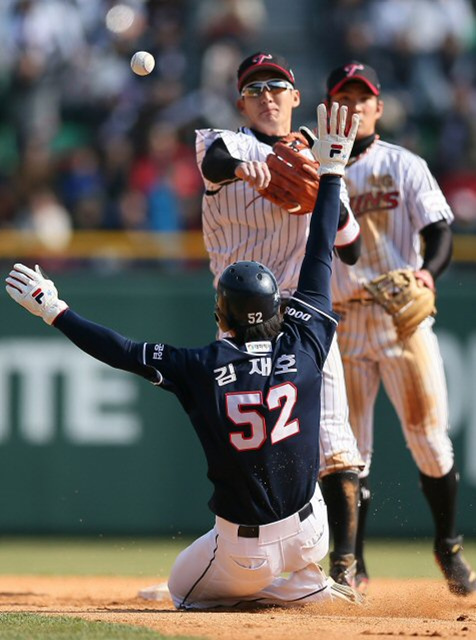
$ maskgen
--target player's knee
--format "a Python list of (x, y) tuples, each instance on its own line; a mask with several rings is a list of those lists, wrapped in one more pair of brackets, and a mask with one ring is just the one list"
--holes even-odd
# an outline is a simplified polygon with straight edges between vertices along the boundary
[(414, 460), (420, 472), (430, 477), (438, 478), (447, 474), (454, 465), (454, 455), (451, 441), (447, 435), (445, 434), (435, 438), (417, 435), (407, 436), (407, 442), (412, 454)]
[(188, 552), (191, 547), (188, 547), (179, 553), (171, 569), (168, 580), (168, 587), (172, 601), (177, 608), (181, 608), (188, 593), (195, 579), (192, 574), (191, 567), (191, 560)]
[(433, 479), (437, 479), (441, 478), (445, 476), (449, 473), (453, 466), (454, 461), (452, 459), (451, 462), (443, 464), (428, 464), (428, 463), (420, 465), (417, 462), (417, 467), (421, 474)]
[(183, 587), (183, 580), (180, 580), (179, 576), (172, 571), (168, 581), (168, 589), (174, 606), (178, 609), (182, 608), (185, 600), (186, 593)]
[(349, 474), (358, 474), (362, 467), (349, 465), (350, 466), (335, 466), (337, 467), (327, 466), (319, 470), (319, 479), (323, 480), (327, 477), (331, 476), (331, 475), (348, 473)]

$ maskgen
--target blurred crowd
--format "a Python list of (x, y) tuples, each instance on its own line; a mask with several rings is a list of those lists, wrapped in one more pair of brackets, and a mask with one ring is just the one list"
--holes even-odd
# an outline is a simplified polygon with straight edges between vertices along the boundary
[[(326, 0), (314, 12), (313, 28), (318, 37), (316, 44), (326, 52), (326, 64), (337, 65), (344, 59), (359, 59), (376, 68), (381, 81), (385, 106), (384, 115), (379, 128), (387, 138), (411, 149), (423, 156), (438, 179), (455, 212), (457, 230), (476, 231), (476, 1), (467, 0)], [(327, 13), (331, 22), (322, 22), (323, 10)]]
[[(195, 163), (194, 128), (206, 126), (233, 128), (241, 124), (235, 108), (236, 93), (235, 74), (241, 58), (269, 43), (269, 27), (273, 19), (272, 3), (261, 0), (19, 0), (1, 0), (0, 11), (0, 229), (32, 229), (45, 238), (67, 241), (73, 229), (112, 229), (167, 231), (199, 229), (202, 183)], [(476, 233), (476, 11), (471, 0), (302, 0), (302, 38), (284, 47), (281, 39), (271, 46), (292, 61), (313, 68), (315, 86), (323, 89), (326, 71), (348, 59), (356, 58), (377, 67), (382, 83), (386, 114), (381, 126), (387, 139), (406, 145), (426, 158), (454, 207), (458, 229)], [(137, 50), (149, 50), (157, 60), (153, 73), (146, 77), (135, 76), (130, 69), (130, 56)], [(323, 96), (317, 93), (301, 106), (301, 120), (312, 120), (316, 102)]]

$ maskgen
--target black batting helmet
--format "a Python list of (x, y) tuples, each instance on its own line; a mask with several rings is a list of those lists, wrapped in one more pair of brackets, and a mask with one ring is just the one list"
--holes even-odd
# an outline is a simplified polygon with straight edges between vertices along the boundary
[(280, 305), (280, 296), (277, 282), (272, 272), (266, 266), (254, 261), (241, 261), (229, 265), (223, 272), (218, 282), (217, 289), (217, 298), (221, 312), (223, 313), (230, 328), (247, 327), (256, 325), (268, 320), (278, 313)]

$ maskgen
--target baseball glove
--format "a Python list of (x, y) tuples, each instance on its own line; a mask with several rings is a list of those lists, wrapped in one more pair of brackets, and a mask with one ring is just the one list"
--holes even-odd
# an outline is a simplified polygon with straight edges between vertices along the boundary
[(268, 155), (266, 162), (272, 175), (269, 185), (264, 189), (258, 190), (261, 195), (280, 207), (295, 215), (300, 215), (312, 212), (316, 201), (319, 184), (318, 168), (319, 164), (314, 158), (305, 137), (300, 132), (292, 132), (273, 145), (273, 153)]
[(374, 300), (384, 308), (392, 317), (399, 339), (404, 341), (411, 336), (419, 325), (426, 317), (436, 314), (435, 299), (434, 291), (418, 282), (414, 272), (409, 269), (397, 269), (382, 275), (364, 285)]

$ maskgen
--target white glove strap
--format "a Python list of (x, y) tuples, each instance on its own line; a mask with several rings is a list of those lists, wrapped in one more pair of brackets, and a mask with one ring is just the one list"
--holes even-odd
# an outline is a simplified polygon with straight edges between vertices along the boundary
[(61, 300), (57, 300), (49, 304), (45, 309), (42, 315), (42, 319), (49, 325), (55, 324), (54, 322), (65, 310), (69, 308), (65, 302)]
[(345, 224), (342, 228), (337, 231), (335, 243), (335, 247), (340, 248), (348, 245), (353, 243), (357, 239), (360, 234), (360, 228), (359, 224), (355, 218), (354, 215), (349, 212), (347, 220)]

